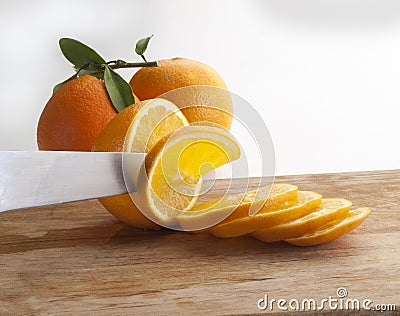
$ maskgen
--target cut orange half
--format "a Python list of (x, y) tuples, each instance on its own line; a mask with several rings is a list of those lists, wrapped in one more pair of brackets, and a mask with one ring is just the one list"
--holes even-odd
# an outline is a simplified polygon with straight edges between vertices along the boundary
[[(114, 117), (100, 134), (96, 140), (92, 150), (94, 151), (117, 152), (147, 152), (159, 140), (166, 137), (182, 127), (188, 125), (188, 122), (180, 110), (173, 103), (159, 98), (140, 102), (128, 107)], [(160, 227), (143, 215), (133, 202), (128, 194), (99, 199), (103, 206), (111, 213), (120, 220), (132, 226), (153, 229), (160, 229)]]
[(239, 236), (259, 230), (287, 223), (310, 213), (321, 205), (322, 196), (320, 194), (309, 191), (298, 191), (298, 203), (272, 212), (261, 212), (253, 216), (248, 216), (244, 218), (236, 219), (217, 225), (211, 228), (210, 231), (215, 237), (234, 237)]
[(274, 242), (298, 237), (316, 231), (321, 226), (333, 220), (344, 218), (348, 213), (353, 203), (345, 199), (337, 198), (329, 198), (327, 199), (322, 199), (321, 205), (313, 212), (305, 216), (288, 223), (256, 231), (250, 234), (254, 237), (262, 241), (269, 242)]
[(341, 236), (350, 232), (359, 226), (367, 217), (371, 212), (369, 208), (359, 208), (354, 210), (350, 210), (346, 217), (341, 219), (337, 219), (330, 222), (320, 227), (315, 231), (311, 233), (306, 234), (300, 237), (289, 239), (287, 239), (284, 241), (297, 246), (311, 246), (330, 242), (340, 237)]

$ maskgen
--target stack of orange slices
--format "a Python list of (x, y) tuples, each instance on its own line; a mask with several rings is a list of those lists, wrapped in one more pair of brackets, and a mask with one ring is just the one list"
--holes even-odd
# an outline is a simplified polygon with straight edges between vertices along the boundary
[[(354, 210), (350, 210), (352, 205), (350, 201), (340, 198), (323, 198), (320, 194), (310, 191), (297, 191), (297, 198), (294, 205), (290, 201), (286, 201), (280, 204), (272, 204), (267, 202), (274, 198), (274, 193), (275, 187), (287, 187), (287, 190), (291, 190), (292, 185), (282, 184), (274, 184), (270, 195), (265, 197), (265, 204), (257, 214), (253, 216), (246, 215), (235, 218), (228, 218), (222, 222), (208, 229), (215, 237), (234, 237), (248, 234), (262, 241), (269, 242), (285, 241), (291, 244), (301, 246), (310, 246), (324, 243), (332, 241), (358, 227), (366, 218), (371, 211), (367, 208), (359, 208)], [(240, 203), (238, 208), (242, 207), (242, 203)]]

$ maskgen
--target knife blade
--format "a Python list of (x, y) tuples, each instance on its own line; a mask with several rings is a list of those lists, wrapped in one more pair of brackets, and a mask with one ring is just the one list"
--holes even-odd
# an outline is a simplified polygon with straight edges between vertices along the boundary
[[(124, 179), (123, 164), (129, 166), (129, 173), (130, 179), (136, 179), (140, 168), (145, 157), (145, 153), (81, 152), (48, 151), (0, 151), (0, 212), (23, 208), (77, 201), (123, 194), (128, 192)], [(135, 181), (130, 181), (129, 188), (135, 191)]]

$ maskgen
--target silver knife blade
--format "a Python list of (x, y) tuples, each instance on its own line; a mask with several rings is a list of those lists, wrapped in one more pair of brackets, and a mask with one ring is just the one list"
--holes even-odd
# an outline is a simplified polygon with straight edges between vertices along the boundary
[[(98, 198), (127, 193), (127, 188), (124, 181), (122, 160), (128, 161), (130, 176), (135, 180), (145, 157), (145, 153), (125, 153), (91, 152), (40, 151), (0, 151), (0, 212), (16, 209)], [(130, 189), (135, 189), (135, 185), (130, 184)]]

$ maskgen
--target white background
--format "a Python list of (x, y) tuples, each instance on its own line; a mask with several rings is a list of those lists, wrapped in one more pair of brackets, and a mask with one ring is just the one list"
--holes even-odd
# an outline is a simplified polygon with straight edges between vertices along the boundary
[[(180, 56), (196, 59), (212, 65), (221, 75), (231, 91), (248, 100), (260, 113), (270, 129), (276, 150), (277, 174), (312, 173), (400, 168), (400, 0), (321, 0), (197, 1), (116, 1), (53, 1), (0, 1), (0, 150), (36, 149), (35, 133), (38, 118), (51, 93), (53, 86), (72, 74), (71, 66), (62, 56), (58, 47), (58, 38), (72, 37), (89, 44), (109, 60), (119, 58), (131, 61), (138, 60), (133, 51), (135, 40), (154, 33), (147, 55), (148, 59), (159, 59)], [(120, 73), (128, 80), (133, 74), (133, 70), (125, 70)]]

